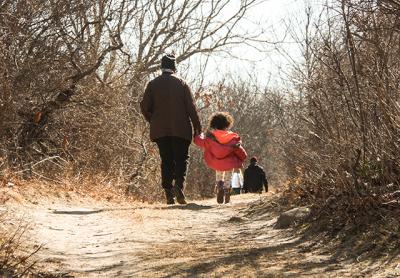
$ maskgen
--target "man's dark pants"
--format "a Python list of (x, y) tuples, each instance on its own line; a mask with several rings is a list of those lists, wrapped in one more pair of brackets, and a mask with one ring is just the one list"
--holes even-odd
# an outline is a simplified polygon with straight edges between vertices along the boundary
[(186, 177), (189, 155), (188, 154), (188, 150), (191, 142), (185, 139), (179, 137), (169, 136), (156, 139), (155, 141), (159, 149), (161, 160), (162, 186), (165, 189), (171, 189), (173, 186), (173, 180), (175, 180), (175, 185), (181, 189), (183, 189), (183, 185)]

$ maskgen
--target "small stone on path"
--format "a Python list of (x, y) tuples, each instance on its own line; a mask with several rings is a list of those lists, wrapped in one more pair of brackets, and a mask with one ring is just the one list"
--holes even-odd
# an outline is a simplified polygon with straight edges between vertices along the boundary
[(306, 207), (298, 207), (300, 208), (295, 208), (290, 210), (283, 213), (279, 216), (275, 225), (276, 230), (277, 229), (286, 229), (288, 228), (297, 222), (302, 220), (306, 218), (310, 215), (310, 209)]

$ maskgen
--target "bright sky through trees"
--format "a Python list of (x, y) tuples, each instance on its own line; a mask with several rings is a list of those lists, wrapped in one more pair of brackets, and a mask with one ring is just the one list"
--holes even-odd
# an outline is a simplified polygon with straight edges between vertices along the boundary
[[(243, 78), (251, 78), (266, 86), (284, 86), (290, 73), (293, 61), (301, 63), (301, 46), (297, 40), (302, 38), (304, 32), (306, 19), (306, 8), (311, 7), (315, 16), (319, 13), (323, 6), (321, 0), (267, 0), (253, 7), (246, 18), (246, 21), (240, 25), (240, 30), (253, 34), (261, 34), (253, 41), (249, 41), (237, 46), (232, 47), (227, 53), (222, 53), (214, 54), (210, 57), (195, 57), (182, 66), (182, 72), (190, 65), (190, 71), (188, 75), (195, 79), (199, 71), (206, 65), (205, 76), (205, 81), (212, 81), (216, 79), (221, 79), (224, 75), (229, 74), (239, 75)], [(235, 2), (231, 8), (235, 9)]]

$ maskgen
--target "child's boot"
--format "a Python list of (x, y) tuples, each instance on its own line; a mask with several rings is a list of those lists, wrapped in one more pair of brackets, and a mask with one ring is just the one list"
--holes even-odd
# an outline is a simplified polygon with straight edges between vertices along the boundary
[(230, 187), (225, 187), (224, 190), (224, 194), (225, 204), (229, 203), (230, 201)]
[(224, 181), (218, 181), (216, 186), (217, 196), (217, 203), (222, 204), (224, 200)]

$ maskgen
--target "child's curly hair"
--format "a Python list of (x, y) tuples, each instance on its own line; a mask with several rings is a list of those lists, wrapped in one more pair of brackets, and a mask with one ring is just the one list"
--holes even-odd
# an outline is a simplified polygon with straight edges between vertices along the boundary
[(232, 116), (227, 112), (217, 112), (213, 114), (212, 114), (209, 121), (209, 128), (212, 129), (225, 130), (231, 128), (234, 122), (234, 120)]

